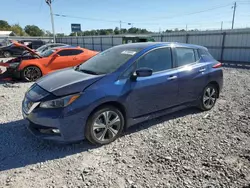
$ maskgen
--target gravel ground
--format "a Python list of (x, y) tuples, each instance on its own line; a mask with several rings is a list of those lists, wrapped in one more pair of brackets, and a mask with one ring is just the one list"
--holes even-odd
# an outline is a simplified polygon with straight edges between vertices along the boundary
[(35, 187), (118, 187), (224, 187), (250, 188), (250, 81), (250, 70), (224, 68), (224, 89), (215, 107), (210, 112), (203, 112), (193, 109), (189, 109), (151, 121), (141, 124), (128, 130), (126, 134), (111, 144), (97, 148), (90, 145), (85, 141), (79, 144), (61, 145), (36, 139), (26, 130), (22, 119), (20, 106), (24, 93), (31, 84), (27, 83), (10, 84), (0, 83), (0, 160), (0, 187), (16, 187), (20, 188)]

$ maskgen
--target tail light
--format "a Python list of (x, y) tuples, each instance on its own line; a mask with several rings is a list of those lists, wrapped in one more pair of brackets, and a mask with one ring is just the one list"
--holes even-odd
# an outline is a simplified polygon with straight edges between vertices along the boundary
[(223, 64), (219, 62), (214, 65), (213, 64), (213, 68), (220, 68), (222, 65)]

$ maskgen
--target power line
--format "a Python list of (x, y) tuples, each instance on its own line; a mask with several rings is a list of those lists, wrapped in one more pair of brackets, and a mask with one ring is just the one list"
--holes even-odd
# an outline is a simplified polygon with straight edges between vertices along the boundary
[(153, 20), (168, 19), (179, 17), (190, 15), (197, 14), (213, 10), (221, 8), (227, 7), (232, 5), (232, 3), (229, 4), (218, 6), (211, 8), (199, 11), (189, 13), (183, 14), (179, 14), (175, 16), (167, 17), (160, 17), (152, 19)]
[[(61, 17), (74, 18), (87, 20), (98, 21), (107, 22), (111, 22), (115, 23), (120, 22), (119, 20), (115, 21), (116, 20), (111, 20), (99, 19), (95, 18), (81, 17), (68, 15), (60, 14), (53, 14), (56, 16)], [(128, 23), (126, 22), (121, 22), (124, 23)]]
[[(69, 15), (59, 14), (54, 14), (54, 15), (59, 17), (74, 18), (86, 20), (97, 21), (103, 22), (118, 23), (124, 23), (129, 25), (132, 22), (128, 22), (117, 20), (111, 20), (95, 18), (83, 17)], [(207, 9), (194, 12), (192, 12), (174, 16), (166, 17), (154, 18), (158, 20), (167, 19), (179, 17), (191, 15), (198, 14), (205, 12), (211, 11), (222, 8), (230, 6), (232, 6), (232, 3), (228, 4), (226, 4), (218, 6), (217, 6)], [(133, 22), (133, 24), (142, 25), (142, 24), (147, 25), (160, 25), (159, 23), (155, 23), (141, 22)], [(250, 1), (238, 1), (236, 2), (246, 3), (250, 3)], [(185, 25), (193, 25), (195, 24), (191, 24), (185, 23)], [(177, 25), (182, 25), (181, 22), (180, 24), (176, 24)], [(228, 21), (224, 21), (224, 23), (226, 22)], [(174, 24), (170, 24), (170, 25), (174, 25)], [(233, 19), (232, 23), (234, 21)], [(57, 0), (53, 0), (55, 1)], [(204, 25), (204, 22), (203, 23)]]

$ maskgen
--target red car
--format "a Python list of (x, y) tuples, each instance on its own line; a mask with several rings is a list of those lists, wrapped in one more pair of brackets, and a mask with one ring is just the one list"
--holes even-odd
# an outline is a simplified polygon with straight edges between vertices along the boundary
[(18, 79), (22, 79), (26, 81), (35, 81), (42, 76), (57, 70), (69, 67), (72, 67), (85, 62), (86, 61), (97, 54), (98, 52), (78, 47), (64, 47), (60, 48), (50, 49), (44, 52), (39, 55), (33, 50), (24, 45), (18, 43), (14, 43), (14, 45), (24, 48), (30, 53), (26, 56), (21, 56), (13, 59), (5, 63), (0, 63), (0, 66), (4, 66), (7, 68), (7, 72), (13, 77)]

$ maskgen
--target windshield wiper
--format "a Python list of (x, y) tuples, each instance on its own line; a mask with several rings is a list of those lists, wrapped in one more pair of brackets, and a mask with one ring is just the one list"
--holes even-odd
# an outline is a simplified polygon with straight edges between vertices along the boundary
[(75, 69), (75, 70), (79, 70), (79, 68), (81, 64), (80, 64), (76, 66)]
[(84, 73), (95, 75), (100, 75), (98, 73), (90, 70), (82, 69), (77, 68), (76, 70), (80, 71)]

